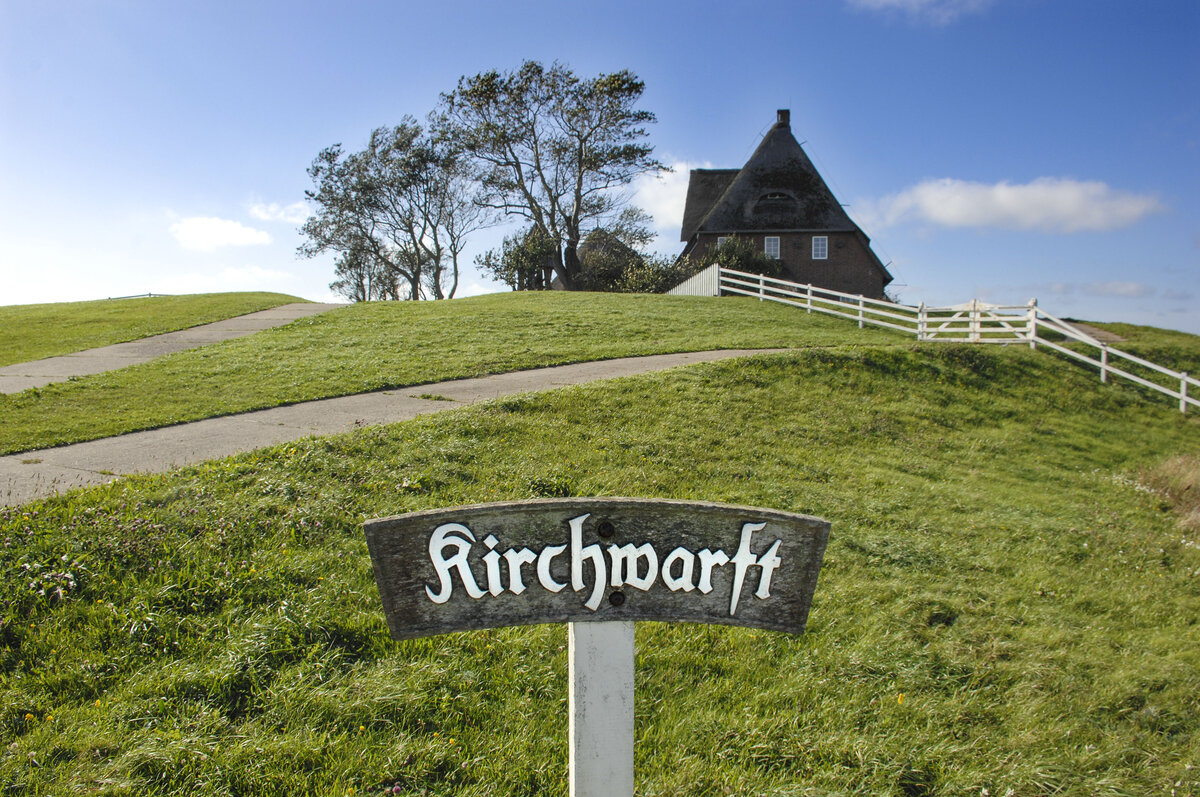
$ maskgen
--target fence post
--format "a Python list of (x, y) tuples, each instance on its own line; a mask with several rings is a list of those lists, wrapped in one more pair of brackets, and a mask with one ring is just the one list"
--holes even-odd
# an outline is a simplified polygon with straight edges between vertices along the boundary
[(1031, 298), (1028, 303), (1027, 316), (1027, 337), (1030, 349), (1036, 349), (1037, 327), (1037, 302), (1036, 298)]
[(1182, 372), (1181, 375), (1180, 402), (1180, 409), (1181, 413), (1186, 413), (1188, 397), (1187, 393), (1188, 381), (1188, 376), (1187, 372)]
[(1101, 357), (1100, 380), (1103, 384), (1107, 382), (1108, 360), (1108, 344), (1101, 342)]
[(807, 313), (811, 315), (812, 309), (812, 283), (806, 285), (807, 309)]
[(863, 328), (863, 312), (864, 306), (863, 299), (863, 295), (859, 294), (858, 297), (858, 326), (860, 329)]
[(919, 341), (923, 341), (926, 339), (927, 319), (927, 311), (925, 303), (922, 301), (918, 308), (917, 329), (917, 336)]
[(972, 299), (970, 304), (969, 327), (968, 337), (970, 342), (979, 342), (980, 338), (980, 307), (979, 309), (980, 300), (976, 299)]
[(758, 284), (759, 282), (759, 297), (760, 301), (763, 301), (764, 291), (764, 275), (759, 275)]

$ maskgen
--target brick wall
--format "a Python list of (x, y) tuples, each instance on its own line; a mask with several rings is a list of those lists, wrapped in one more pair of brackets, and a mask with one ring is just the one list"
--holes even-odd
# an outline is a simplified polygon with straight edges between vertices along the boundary
[[(875, 264), (868, 246), (858, 234), (851, 232), (830, 232), (826, 233), (780, 233), (780, 256), (788, 278), (796, 282), (877, 299), (884, 298), (883, 274)], [(716, 246), (718, 235), (701, 233), (690, 253), (691, 257), (700, 258), (710, 248)], [(813, 260), (812, 255), (812, 239), (814, 235), (825, 235), (828, 239), (828, 258), (823, 260)], [(751, 240), (759, 250), (763, 249), (765, 234), (747, 233), (737, 237)]]

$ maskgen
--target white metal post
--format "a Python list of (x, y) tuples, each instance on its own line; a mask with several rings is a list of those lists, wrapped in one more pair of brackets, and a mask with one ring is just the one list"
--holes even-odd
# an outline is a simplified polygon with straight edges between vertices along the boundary
[(978, 342), (980, 338), (980, 302), (977, 298), (971, 300), (969, 315), (969, 328), (968, 337), (970, 342)]
[(1027, 337), (1030, 349), (1036, 349), (1037, 325), (1037, 302), (1036, 298), (1031, 298), (1028, 303), (1027, 318)]
[(1101, 342), (1101, 357), (1100, 380), (1103, 384), (1107, 382), (1108, 368), (1108, 344)]
[(1188, 376), (1187, 372), (1181, 372), (1180, 405), (1180, 409), (1181, 413), (1186, 413), (1188, 398), (1187, 392), (1188, 384)]
[(759, 275), (758, 284), (759, 282), (759, 295), (760, 301), (763, 301), (765, 280), (763, 275)]
[(863, 296), (860, 294), (858, 297), (858, 326), (860, 329), (863, 328)]
[(807, 313), (811, 315), (812, 309), (812, 287), (811, 283), (806, 285), (807, 309)]
[(918, 308), (917, 327), (917, 336), (919, 341), (923, 341), (926, 339), (927, 319), (927, 311), (925, 303), (922, 301)]
[(634, 623), (630, 621), (568, 623), (569, 653), (569, 797), (633, 797), (634, 724)]

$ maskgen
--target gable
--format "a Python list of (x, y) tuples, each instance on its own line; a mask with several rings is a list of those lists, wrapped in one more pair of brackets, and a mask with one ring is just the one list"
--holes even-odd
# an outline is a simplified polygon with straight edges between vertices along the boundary
[(699, 234), (715, 237), (740, 234), (831, 233), (849, 233), (861, 241), (871, 266), (879, 270), (884, 286), (893, 278), (871, 249), (868, 238), (846, 213), (791, 132), (789, 110), (779, 110), (777, 120), (742, 169), (699, 169), (691, 170), (680, 239), (689, 243), (683, 254), (693, 251)]
[(695, 233), (704, 219), (739, 173), (739, 169), (694, 169), (690, 171), (680, 241), (686, 241)]
[(854, 231), (859, 229), (849, 218), (792, 134), (788, 122), (782, 118), (770, 130), (749, 160), (730, 182), (724, 192), (696, 227), (694, 231), (716, 233), (779, 230), (809, 230)]

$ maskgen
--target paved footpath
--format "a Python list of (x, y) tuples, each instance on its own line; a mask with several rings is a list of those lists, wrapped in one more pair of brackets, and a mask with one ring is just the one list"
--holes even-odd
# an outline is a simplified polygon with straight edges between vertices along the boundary
[(153, 473), (305, 437), (341, 433), (365, 426), (391, 423), (499, 397), (657, 371), (672, 367), (783, 350), (774, 349), (709, 351), (616, 359), (529, 370), (307, 402), (288, 406), (211, 419), (66, 446), (0, 457), (0, 506), (11, 506), (58, 494), (73, 488), (103, 484), (124, 474)]
[(61, 356), (0, 367), (0, 393), (8, 394), (67, 380), (72, 377), (90, 375), (145, 362), (161, 356), (217, 342), (241, 337), (289, 323), (297, 319), (324, 312), (345, 305), (312, 303), (295, 303), (200, 326)]

